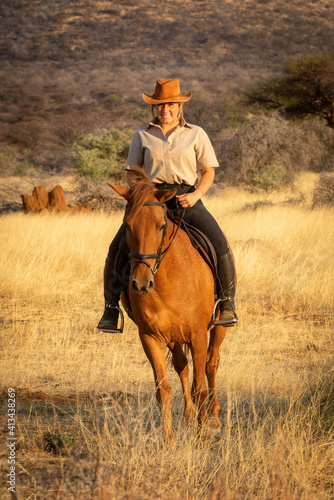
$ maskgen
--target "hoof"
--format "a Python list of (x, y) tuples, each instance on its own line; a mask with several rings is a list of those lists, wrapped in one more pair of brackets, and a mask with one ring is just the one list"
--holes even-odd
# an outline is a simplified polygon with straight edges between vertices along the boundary
[(200, 429), (198, 433), (198, 437), (202, 440), (206, 441), (211, 439), (216, 436), (219, 432), (220, 431), (220, 427), (214, 428), (209, 426), (209, 421), (205, 426)]
[(208, 424), (207, 424), (211, 429), (215, 429), (217, 430), (221, 429), (222, 425), (218, 417), (214, 417), (212, 415), (209, 419)]

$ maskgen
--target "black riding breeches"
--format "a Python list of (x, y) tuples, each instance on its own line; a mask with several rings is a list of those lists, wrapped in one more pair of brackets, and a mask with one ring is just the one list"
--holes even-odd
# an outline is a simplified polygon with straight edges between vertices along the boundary
[(212, 243), (215, 248), (217, 255), (222, 255), (228, 252), (229, 250), (226, 239), (223, 233), (215, 219), (207, 209), (206, 209), (201, 200), (200, 200), (192, 207), (186, 208), (184, 219), (186, 223), (188, 223), (198, 229), (207, 236)]

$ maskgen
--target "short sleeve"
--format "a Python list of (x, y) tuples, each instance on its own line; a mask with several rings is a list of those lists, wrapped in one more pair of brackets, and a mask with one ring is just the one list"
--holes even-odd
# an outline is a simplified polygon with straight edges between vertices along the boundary
[(128, 156), (126, 164), (126, 170), (132, 170), (137, 166), (142, 167), (143, 163), (144, 156), (144, 152), (142, 147), (142, 143), (139, 131), (138, 129), (134, 134), (131, 140), (129, 150)]
[(196, 158), (198, 169), (200, 170), (208, 168), (215, 168), (219, 167), (219, 164), (211, 142), (207, 134), (203, 129), (199, 127), (198, 130), (198, 134), (195, 146)]

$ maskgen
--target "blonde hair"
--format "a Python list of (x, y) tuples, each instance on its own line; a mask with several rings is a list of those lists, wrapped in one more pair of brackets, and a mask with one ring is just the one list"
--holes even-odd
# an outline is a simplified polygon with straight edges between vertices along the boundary
[[(180, 103), (179, 101), (178, 106), (179, 104), (178, 112), (178, 116), (177, 116), (180, 121), (183, 117), (184, 119), (183, 112), (183, 103)], [(156, 117), (156, 113), (155, 104), (150, 105), (151, 111), (152, 120), (154, 121)]]

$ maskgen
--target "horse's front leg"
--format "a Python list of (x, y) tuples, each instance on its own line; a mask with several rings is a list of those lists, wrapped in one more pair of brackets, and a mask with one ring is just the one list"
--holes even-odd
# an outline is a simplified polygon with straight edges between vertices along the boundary
[(196, 343), (190, 345), (193, 360), (194, 370), (194, 376), (192, 388), (192, 396), (194, 401), (198, 408), (198, 417), (199, 427), (206, 423), (208, 419), (205, 407), (206, 399), (208, 394), (205, 375), (206, 357), (207, 346), (206, 335), (201, 342), (199, 333)]
[(184, 411), (184, 415), (188, 423), (193, 423), (196, 418), (196, 410), (192, 401), (189, 383), (189, 374), (188, 361), (186, 356), (184, 353), (181, 345), (172, 341), (168, 346), (172, 354), (172, 360), (174, 368), (180, 378), (181, 383), (184, 397), (185, 404)]
[(206, 373), (208, 381), (209, 391), (208, 413), (210, 418), (210, 426), (220, 428), (221, 424), (219, 419), (220, 407), (217, 396), (216, 383), (216, 376), (219, 364), (220, 357), (219, 350), (226, 334), (226, 328), (221, 326), (216, 326), (210, 332), (210, 340), (207, 354), (206, 369)]
[(156, 388), (156, 397), (160, 409), (164, 435), (166, 441), (172, 441), (174, 436), (173, 435), (171, 415), (172, 396), (172, 392), (167, 380), (167, 371), (164, 350), (164, 346), (160, 344), (151, 336), (140, 332), (140, 337), (142, 344), (144, 350), (153, 370)]

